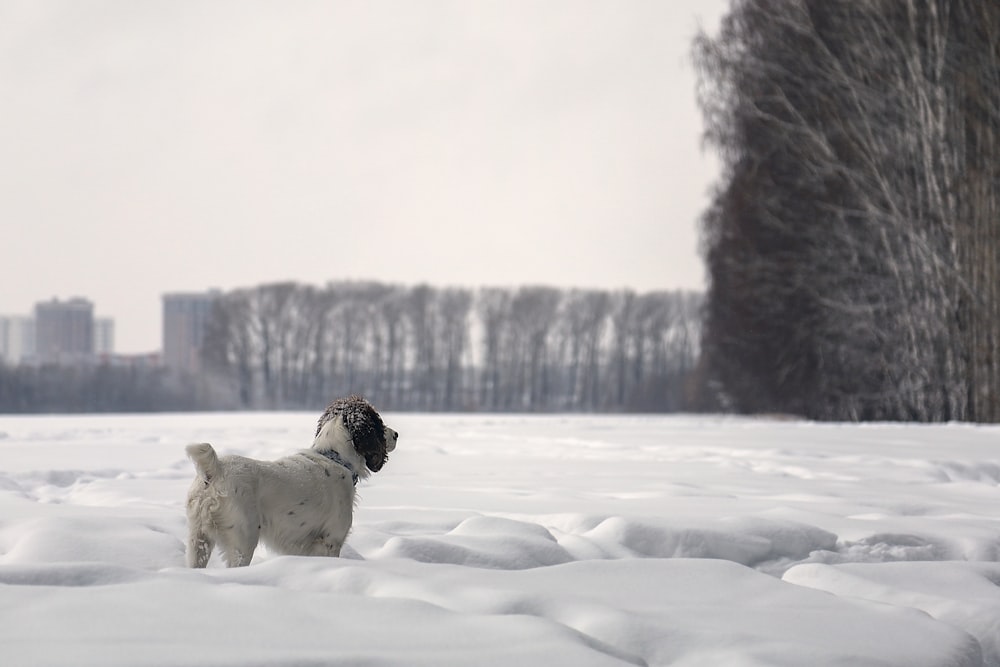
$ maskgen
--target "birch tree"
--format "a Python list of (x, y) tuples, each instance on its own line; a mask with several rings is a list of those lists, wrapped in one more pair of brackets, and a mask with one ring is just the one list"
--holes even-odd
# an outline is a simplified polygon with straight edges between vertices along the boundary
[(971, 0), (850, 1), (846, 0), (741, 0), (734, 2), (717, 38), (699, 37), (695, 50), (702, 77), (701, 99), (708, 126), (706, 138), (723, 156), (724, 175), (702, 225), (711, 284), (706, 310), (705, 352), (710, 371), (741, 410), (788, 411), (825, 419), (901, 419), (932, 420), (989, 418), (988, 408), (997, 366), (988, 352), (997, 328), (995, 282), (996, 251), (996, 140), (997, 24), (1000, 6)]

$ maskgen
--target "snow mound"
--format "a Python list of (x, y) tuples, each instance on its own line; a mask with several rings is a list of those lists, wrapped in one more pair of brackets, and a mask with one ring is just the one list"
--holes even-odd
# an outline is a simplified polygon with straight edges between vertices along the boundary
[(388, 421), (405, 435), (387, 468), (362, 484), (353, 527), (340, 559), (285, 557), (258, 550), (250, 567), (226, 570), (216, 555), (206, 571), (183, 568), (186, 494), (193, 473), (183, 445), (211, 439), (220, 451), (269, 458), (299, 449), (310, 434), (315, 414), (260, 414), (0, 418), (0, 549), (0, 639), (5, 663), (36, 667), (55, 665), (504, 665), (802, 665), (1000, 667), (1000, 498), (997, 427), (877, 425), (855, 426), (708, 418), (391, 415)]
[(104, 563), (49, 563), (41, 565), (25, 564), (0, 566), (0, 584), (12, 586), (52, 586), (75, 587), (101, 586), (127, 583), (144, 579), (148, 575), (142, 571)]
[(865, 563), (873, 563), (903, 561), (932, 561), (945, 560), (952, 556), (952, 549), (944, 542), (916, 535), (904, 534), (883, 534), (879, 533), (854, 541), (845, 541), (837, 546), (837, 550), (814, 554), (811, 560), (828, 563), (860, 562)]
[[(969, 634), (912, 609), (835, 596), (782, 581), (737, 564), (718, 560), (660, 559), (589, 561), (522, 570), (487, 570), (405, 560), (363, 561), (278, 557), (249, 568), (197, 571), (173, 569), (155, 572), (80, 564), (5, 567), (5, 594), (0, 600), (0, 639), (17, 664), (134, 665), (324, 664), (421, 665), (644, 665), (886, 665), (974, 667), (983, 664), (979, 643)], [(24, 610), (44, 609), (49, 620), (71, 619), (54, 635)], [(136, 652), (136, 646), (161, 648)]]
[(0, 492), (9, 492), (23, 498), (28, 498), (28, 495), (22, 485), (13, 479), (6, 475), (0, 474)]
[(406, 558), (429, 563), (446, 563), (475, 567), (501, 569), (521, 569), (554, 565), (567, 562), (572, 559), (569, 553), (559, 545), (550, 532), (538, 524), (496, 517), (476, 516), (464, 521), (448, 533), (438, 536), (394, 537), (388, 540), (383, 548), (375, 556), (379, 558)]
[(766, 563), (791, 561), (804, 558), (814, 551), (833, 548), (837, 536), (821, 529), (797, 523), (753, 518), (732, 519), (700, 527), (680, 527), (661, 521), (641, 520), (612, 517), (602, 521), (595, 527), (579, 536), (593, 544), (598, 545), (607, 557), (706, 558), (727, 560), (750, 566), (762, 566)]
[(179, 538), (164, 528), (132, 520), (107, 517), (53, 517), (33, 519), (0, 527), (0, 564), (31, 565), (41, 563), (94, 562), (109, 563), (137, 568), (153, 569), (177, 565), (183, 562), (184, 545)]
[(1000, 485), (1000, 464), (987, 461), (936, 461), (931, 463), (931, 469), (936, 481), (945, 482), (970, 482), (994, 485)]
[(951, 626), (964, 629), (976, 638), (981, 648), (984, 665), (995, 667), (1000, 665), (1000, 563), (978, 563), (956, 562), (938, 563), (916, 562), (899, 562), (879, 564), (846, 564), (840, 565), (806, 564), (791, 568), (784, 576), (784, 581), (825, 591), (836, 595), (874, 601), (899, 607), (918, 609)]

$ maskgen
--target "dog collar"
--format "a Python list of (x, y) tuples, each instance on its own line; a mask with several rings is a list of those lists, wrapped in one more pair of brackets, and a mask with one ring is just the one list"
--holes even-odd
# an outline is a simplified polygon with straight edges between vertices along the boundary
[(330, 450), (326, 451), (319, 451), (318, 453), (347, 469), (351, 474), (353, 486), (356, 486), (359, 480), (359, 476), (352, 466), (345, 460), (334, 450)]

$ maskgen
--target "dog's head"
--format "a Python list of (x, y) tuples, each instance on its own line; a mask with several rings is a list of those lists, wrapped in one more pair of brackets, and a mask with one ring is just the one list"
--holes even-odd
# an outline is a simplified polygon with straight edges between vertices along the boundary
[(388, 453), (395, 449), (398, 433), (385, 426), (380, 416), (367, 400), (356, 394), (345, 398), (338, 399), (329, 405), (318, 421), (316, 436), (318, 437), (326, 424), (340, 417), (356, 451), (364, 460), (367, 468), (373, 472), (378, 472), (388, 460)]

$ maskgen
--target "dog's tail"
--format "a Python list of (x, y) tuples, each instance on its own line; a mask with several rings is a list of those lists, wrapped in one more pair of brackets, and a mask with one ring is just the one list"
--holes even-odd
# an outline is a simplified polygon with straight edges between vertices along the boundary
[(187, 455), (194, 461), (199, 475), (207, 482), (211, 481), (222, 474), (222, 468), (220, 464), (218, 456), (212, 446), (209, 443), (190, 444), (186, 448)]

